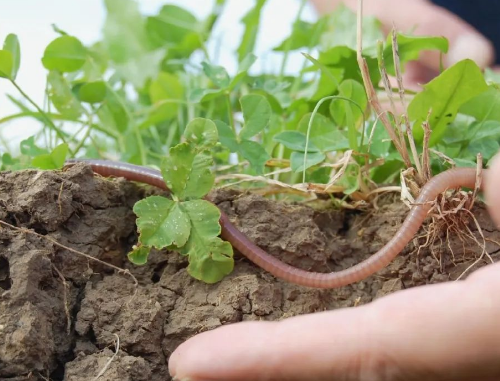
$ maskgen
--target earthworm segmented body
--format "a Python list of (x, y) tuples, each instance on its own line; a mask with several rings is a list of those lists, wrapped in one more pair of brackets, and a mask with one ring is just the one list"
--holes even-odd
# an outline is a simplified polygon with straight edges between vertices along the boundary
[[(435, 200), (438, 195), (448, 189), (463, 187), (475, 188), (477, 173), (475, 168), (456, 168), (445, 171), (434, 177), (424, 186), (404, 222), (392, 239), (377, 252), (365, 260), (349, 268), (337, 272), (325, 273), (312, 272), (296, 268), (285, 263), (267, 253), (256, 245), (233, 225), (225, 213), (221, 211), (220, 223), (221, 227), (221, 237), (231, 243), (233, 247), (257, 265), (277, 277), (289, 282), (309, 287), (320, 288), (336, 288), (360, 281), (384, 268), (397, 256), (416, 234), (424, 221), (431, 207), (431, 201)], [(161, 173), (157, 170), (125, 163), (102, 160), (76, 160), (67, 161), (68, 166), (80, 162), (90, 165), (95, 173), (105, 177), (122, 177), (128, 180), (152, 185), (162, 189), (168, 190)], [(483, 173), (483, 178), (487, 176), (486, 169)]]

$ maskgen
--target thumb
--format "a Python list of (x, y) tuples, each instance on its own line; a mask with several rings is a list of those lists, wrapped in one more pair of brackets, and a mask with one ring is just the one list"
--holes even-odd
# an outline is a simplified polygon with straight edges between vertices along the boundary
[(488, 173), (485, 180), (485, 193), (486, 199), (488, 203), (489, 208), (489, 212), (496, 224), (500, 227), (500, 191), (499, 193), (500, 185), (500, 154), (498, 154), (493, 160)]

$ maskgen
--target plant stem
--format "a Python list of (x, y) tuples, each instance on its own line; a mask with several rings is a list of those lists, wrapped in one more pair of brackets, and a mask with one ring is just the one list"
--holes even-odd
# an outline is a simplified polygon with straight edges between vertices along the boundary
[(232, 110), (230, 95), (230, 94), (231, 93), (227, 92), (225, 97), (227, 110), (228, 112), (228, 118), (229, 124), (233, 130), (235, 134), (236, 136), (237, 134), (236, 127), (234, 122), (234, 118)]
[[(31, 98), (28, 94), (24, 92), (16, 82), (15, 80), (10, 80), (10, 81), (13, 85), (20, 93), (32, 106), (36, 108), (47, 124), (49, 126), (55, 131), (57, 135), (62, 141), (62, 142), (67, 144), (63, 131), (53, 123), (53, 122), (48, 116)], [(73, 150), (69, 149), (70, 154), (73, 155)]]

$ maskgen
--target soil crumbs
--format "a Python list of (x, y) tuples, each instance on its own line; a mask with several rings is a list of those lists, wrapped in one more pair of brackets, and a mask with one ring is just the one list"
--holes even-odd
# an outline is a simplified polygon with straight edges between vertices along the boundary
[[(301, 314), (361, 305), (387, 294), (409, 287), (454, 280), (481, 255), (481, 249), (473, 239), (463, 241), (451, 235), (449, 243), (423, 249), (417, 255), (416, 244), (411, 244), (384, 270), (362, 282), (334, 290), (309, 289), (282, 282), (238, 256), (233, 273), (218, 284), (207, 285), (192, 279), (186, 272), (187, 260), (176, 253), (153, 252), (146, 266), (137, 267), (128, 262), (126, 254), (137, 240), (133, 204), (153, 190), (118, 179), (112, 180), (95, 176), (89, 166), (77, 165), (63, 172), (41, 171), (4, 172), (0, 174), (0, 219), (19, 228), (29, 229), (39, 235), (0, 226), (0, 381), (49, 380), (83, 381), (92, 380), (104, 369), (100, 380), (168, 380), (167, 358), (177, 346), (195, 334), (227, 324), (251, 320), (278, 320)], [(307, 206), (274, 202), (258, 196), (230, 191), (218, 191), (213, 198), (239, 228), (261, 247), (289, 264), (313, 271), (328, 272), (354, 265), (380, 249), (393, 235), (407, 214), (407, 208), (392, 194), (379, 201), (379, 209), (366, 213), (332, 209), (315, 210)], [(473, 211), (486, 239), (486, 251), (498, 261), (500, 234), (495, 228), (483, 205), (476, 205)], [(138, 281), (137, 287), (132, 277), (72, 252), (69, 248), (130, 271)], [(478, 241), (483, 240), (472, 221), (469, 227)], [(482, 260), (477, 267), (488, 263)]]

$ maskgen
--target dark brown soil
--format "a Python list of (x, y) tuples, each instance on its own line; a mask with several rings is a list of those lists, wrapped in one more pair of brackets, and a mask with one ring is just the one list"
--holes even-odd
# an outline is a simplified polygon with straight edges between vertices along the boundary
[[(181, 343), (197, 333), (223, 325), (246, 320), (277, 320), (296, 315), (359, 305), (404, 288), (456, 279), (474, 260), (481, 250), (473, 240), (463, 242), (453, 235), (449, 242), (456, 256), (454, 262), (446, 244), (432, 255), (426, 248), (417, 256), (412, 244), (385, 270), (360, 283), (334, 290), (307, 289), (279, 281), (238, 256), (234, 273), (216, 285), (202, 284), (187, 276), (185, 259), (174, 253), (154, 252), (147, 266), (135, 267), (126, 260), (126, 253), (137, 240), (132, 205), (149, 191), (121, 180), (111, 180), (95, 177), (89, 167), (78, 165), (64, 172), (26, 171), (0, 174), (0, 219), (18, 227), (30, 229), (64, 245), (131, 271), (140, 282), (136, 288), (131, 277), (84, 258), (42, 237), (6, 227), (0, 227), (0, 380), (92, 380), (106, 365), (115, 352), (116, 337), (120, 339), (120, 350), (99, 380), (168, 380), (167, 361), (170, 353)], [(258, 196), (227, 191), (217, 193), (214, 198), (240, 228), (260, 246), (290, 264), (315, 271), (337, 270), (355, 264), (380, 248), (396, 231), (408, 210), (393, 195), (379, 202), (380, 210), (368, 213), (333, 210), (315, 210), (309, 207), (273, 202)], [(483, 206), (478, 205), (473, 210), (487, 238), (487, 249), (494, 259), (499, 258), (497, 245), (491, 241), (500, 241), (500, 233), (496, 231)], [(469, 227), (479, 237), (472, 222)], [(434, 257), (441, 256), (441, 264)]]

